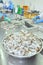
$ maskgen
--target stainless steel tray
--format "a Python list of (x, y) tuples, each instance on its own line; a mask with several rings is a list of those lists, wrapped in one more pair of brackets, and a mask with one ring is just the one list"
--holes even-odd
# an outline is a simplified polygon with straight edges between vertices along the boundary
[[(28, 59), (28, 61), (24, 59), (24, 60), (22, 59), (22, 60), (19, 59), (19, 60), (16, 61), (16, 63), (15, 63), (14, 59), (12, 58), (13, 57), (8, 55), (7, 59), (6, 59), (6, 61), (8, 61), (8, 63), (9, 65), (43, 65), (43, 49), (41, 53), (40, 53), (37, 56)], [(2, 39), (4, 36), (3, 35), (4, 35), (4, 30), (0, 29), (0, 36), (2, 36), (0, 37), (0, 44), (2, 42)], [(37, 30), (38, 28), (35, 28), (34, 30), (31, 29), (32, 32), (34, 32), (34, 34), (36, 34), (36, 32), (38, 32), (39, 30)], [(43, 35), (41, 36), (39, 35), (42, 39)], [(41, 35), (43, 32), (40, 31)], [(3, 34), (2, 34), (2, 31), (3, 31)], [(3, 64), (3, 61), (5, 61), (5, 60), (2, 61)], [(1, 38), (1, 37), (3, 37)], [(5, 56), (7, 55), (7, 54)], [(1, 30), (2, 30), (2, 31)], [(4, 56), (4, 55), (3, 55)], [(18, 63), (18, 64), (17, 64)], [(7, 64), (6, 65), (7, 65)]]

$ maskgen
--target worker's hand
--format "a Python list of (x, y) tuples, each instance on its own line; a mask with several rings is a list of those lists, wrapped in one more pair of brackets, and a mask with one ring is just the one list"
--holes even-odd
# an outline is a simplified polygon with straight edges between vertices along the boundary
[(31, 20), (36, 21), (38, 19), (40, 19), (40, 17), (38, 16), (36, 16)]
[(43, 19), (39, 19), (34, 22), (34, 23), (38, 24), (39, 23), (43, 23)]

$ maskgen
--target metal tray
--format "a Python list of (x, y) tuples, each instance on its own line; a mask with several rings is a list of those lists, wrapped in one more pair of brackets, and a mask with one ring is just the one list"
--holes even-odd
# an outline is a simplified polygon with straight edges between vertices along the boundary
[[(32, 32), (36, 37), (37, 35), (37, 37), (42, 39), (43, 32), (42, 31), (41, 32), (39, 28), (35, 28), (31, 29), (33, 28), (30, 29), (24, 26), (23, 29), (25, 31)], [(20, 56), (15, 56), (17, 55), (13, 56), (13, 55), (8, 53), (8, 51), (7, 53), (5, 49), (5, 52), (9, 55), (10, 55), (17, 58), (30, 58), (27, 56), (22, 56), (24, 57)], [(12, 33), (18, 33), (16, 32), (12, 32), (8, 34), (4, 37), (5, 39), (7, 35), (8, 36)], [(39, 52), (37, 54), (41, 52), (42, 51), (42, 47)], [(18, 32), (19, 32), (19, 31), (18, 30)], [(40, 34), (41, 34), (41, 35), (40, 36)], [(34, 56), (34, 55), (33, 54), (33, 56)]]
[[(43, 52), (43, 49), (42, 52), (35, 56), (28, 59), (20, 59), (19, 60), (17, 59), (16, 61), (15, 58), (7, 54), (5, 56), (7, 56), (7, 59), (6, 60), (9, 63), (5, 65), (43, 65), (43, 53), (42, 53)], [(0, 37), (0, 44), (2, 42), (2, 39), (4, 37), (6, 36), (4, 35), (5, 32), (4, 32), (4, 30), (0, 29), (0, 36), (2, 36)], [(34, 30), (31, 29), (32, 32), (36, 32), (38, 28), (35, 28)], [(2, 64), (5, 60), (2, 61)], [(43, 32), (40, 31), (42, 34)], [(5, 58), (3, 54), (3, 57)], [(3, 34), (2, 31), (3, 31)], [(42, 37), (43, 37), (43, 34)], [(42, 59), (40, 60), (40, 59)], [(2, 30), (2, 31), (1, 30)], [(30, 31), (30, 30), (29, 30)], [(2, 33), (2, 34), (1, 33)], [(4, 36), (3, 35), (4, 35)], [(41, 36), (40, 37), (41, 37)], [(2, 38), (1, 37), (2, 37)], [(3, 51), (4, 52), (4, 51)]]

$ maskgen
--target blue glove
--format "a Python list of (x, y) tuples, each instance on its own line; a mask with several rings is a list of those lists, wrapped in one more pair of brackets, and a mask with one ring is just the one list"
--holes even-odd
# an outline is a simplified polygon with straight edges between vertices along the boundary
[(12, 10), (14, 7), (12, 4), (10, 5), (9, 5), (8, 9)]
[(40, 19), (40, 17), (38, 16), (36, 16), (31, 20), (36, 21), (38, 19)]
[(43, 19), (41, 20), (37, 20), (33, 23), (39, 24), (37, 23), (43, 23)]
[(8, 8), (4, 3), (3, 7), (4, 9), (8, 9)]
[(9, 1), (9, 5), (8, 9), (10, 9), (10, 10), (14, 9), (14, 3), (13, 5), (12, 1)]

